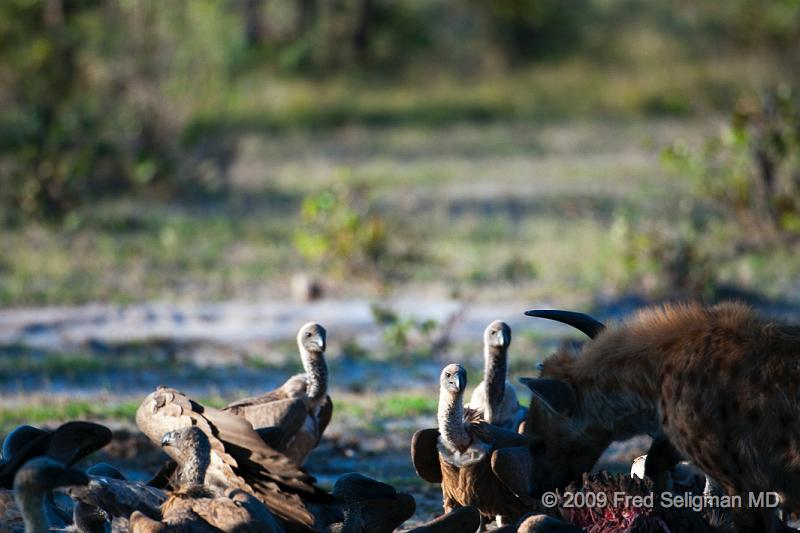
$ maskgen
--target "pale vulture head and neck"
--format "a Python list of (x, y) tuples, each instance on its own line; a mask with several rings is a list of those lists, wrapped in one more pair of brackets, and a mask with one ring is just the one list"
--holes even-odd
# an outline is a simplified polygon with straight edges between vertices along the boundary
[(308, 323), (301, 328), (296, 337), (307, 382), (307, 394), (312, 401), (319, 402), (327, 396), (328, 380), (328, 368), (325, 360), (326, 338), (326, 330), (321, 325), (314, 323)]
[(495, 415), (499, 409), (504, 397), (507, 377), (507, 355), (511, 340), (511, 329), (506, 323), (498, 320), (491, 323), (484, 332), (484, 383), (486, 398), (484, 409), (484, 417), (488, 422), (493, 423)]
[(437, 416), (440, 435), (443, 441), (448, 448), (462, 452), (467, 449), (472, 442), (472, 438), (466, 427), (464, 419), (463, 397), (467, 384), (467, 372), (461, 364), (450, 364), (444, 368), (440, 376), (440, 390)]
[(178, 484), (183, 489), (205, 485), (205, 479), (211, 460), (211, 447), (209, 439), (201, 429), (195, 426), (192, 426), (168, 432), (164, 434), (161, 440), (161, 448), (172, 447), (177, 451), (176, 460), (180, 466)]

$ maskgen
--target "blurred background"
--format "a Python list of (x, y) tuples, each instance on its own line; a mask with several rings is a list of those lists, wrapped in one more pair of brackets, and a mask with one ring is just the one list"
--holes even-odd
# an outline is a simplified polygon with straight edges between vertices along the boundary
[(589, 310), (603, 320), (621, 317), (648, 303), (676, 299), (745, 299), (769, 315), (796, 316), (800, 299), (800, 79), (800, 1), (544, 0), (4, 0), (0, 10), (0, 434), (22, 422), (41, 424), (77, 417), (106, 420), (119, 431), (112, 459), (142, 478), (161, 457), (133, 432), (132, 415), (144, 395), (161, 382), (176, 386), (213, 405), (274, 387), (300, 368), (293, 337), (300, 324), (313, 319), (328, 327), (335, 419), (309, 468), (324, 483), (343, 471), (361, 470), (419, 493), (430, 489), (413, 475), (406, 452), (412, 430), (434, 424), (438, 370), (450, 360), (467, 363), (473, 386), (480, 379), (482, 330), (493, 318), (505, 319), (513, 328), (511, 375), (528, 375), (570, 330), (521, 317), (532, 306)]

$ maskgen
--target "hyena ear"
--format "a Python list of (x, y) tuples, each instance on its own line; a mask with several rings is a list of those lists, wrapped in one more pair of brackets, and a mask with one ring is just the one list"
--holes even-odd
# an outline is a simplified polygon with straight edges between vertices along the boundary
[(533, 394), (532, 401), (537, 400), (552, 412), (568, 416), (575, 412), (577, 406), (577, 402), (574, 390), (569, 384), (563, 381), (559, 380), (543, 378), (524, 378), (519, 378), (520, 382), (529, 387)]

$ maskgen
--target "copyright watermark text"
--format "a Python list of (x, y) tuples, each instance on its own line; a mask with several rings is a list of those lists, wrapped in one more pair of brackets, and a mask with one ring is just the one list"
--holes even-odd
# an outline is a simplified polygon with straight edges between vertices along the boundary
[(544, 506), (550, 508), (559, 505), (564, 508), (632, 507), (651, 508), (658, 506), (665, 508), (686, 508), (698, 512), (713, 508), (775, 508), (780, 506), (782, 502), (778, 492), (764, 492), (748, 493), (744, 495), (718, 495), (696, 494), (688, 492), (677, 494), (670, 492), (663, 492), (659, 494), (651, 493), (644, 495), (632, 495), (625, 492), (606, 493), (602, 492), (581, 492), (565, 492), (560, 496), (553, 492), (547, 492), (542, 495), (541, 501)]

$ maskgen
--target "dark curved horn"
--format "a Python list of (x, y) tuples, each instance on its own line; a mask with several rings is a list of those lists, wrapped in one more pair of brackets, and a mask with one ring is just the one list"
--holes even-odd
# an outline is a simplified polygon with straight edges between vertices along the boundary
[(523, 313), (528, 316), (548, 319), (564, 323), (577, 329), (592, 339), (598, 334), (605, 329), (605, 325), (591, 317), (585, 314), (576, 312), (559, 310), (531, 310)]

